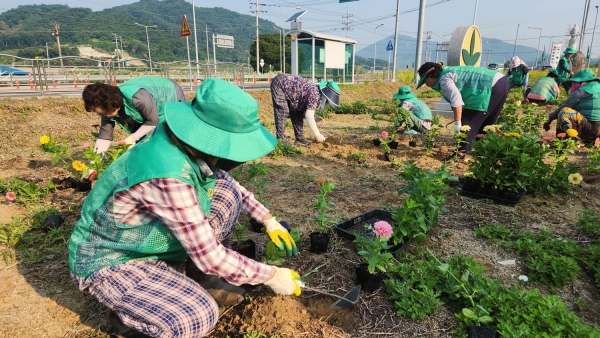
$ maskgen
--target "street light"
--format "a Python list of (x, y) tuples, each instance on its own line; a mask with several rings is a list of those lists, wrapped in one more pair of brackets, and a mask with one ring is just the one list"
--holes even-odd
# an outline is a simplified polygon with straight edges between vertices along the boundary
[(280, 44), (279, 48), (280, 50), (279, 52), (280, 56), (279, 54), (280, 62), (280, 71), (282, 71), (282, 63), (281, 46), (282, 34), (282, 30), (278, 28), (275, 26), (272, 27), (274, 28), (278, 30), (279, 30), (280, 34), (279, 44)]
[(593, 42), (595, 33), (596, 25), (598, 14), (598, 10), (599, 6), (595, 6), (596, 10), (596, 16), (594, 26), (594, 28), (591, 41), (590, 50), (590, 58), (588, 58), (587, 63), (587, 67), (589, 67), (589, 63), (591, 58), (591, 52), (593, 48)]
[(148, 32), (148, 28), (151, 27), (157, 27), (157, 25), (153, 25), (149, 26), (143, 25), (136, 22), (135, 25), (145, 27), (147, 40), (148, 54), (149, 61), (150, 65), (150, 70), (152, 73), (152, 61), (151, 57), (149, 41)]
[(537, 46), (536, 56), (536, 60), (534, 66), (534, 68), (535, 70), (538, 64), (539, 44), (540, 45), (541, 34), (542, 28), (530, 27), (527, 28), (532, 29), (539, 29), (538, 48)]
[(384, 25), (385, 24), (381, 24), (375, 27), (375, 32), (374, 49), (374, 58), (373, 65), (374, 63), (373, 70), (373, 77), (375, 76), (376, 60), (376, 53), (377, 35), (376, 33), (378, 28)]
[(285, 73), (285, 26), (284, 13), (286, 10), (295, 9), (301, 9), (300, 5), (296, 7), (283, 9), (282, 12), (282, 23), (283, 23), (282, 27), (283, 45), (283, 73)]
[(520, 25), (519, 23), (518, 26), (516, 34), (514, 46), (513, 51), (513, 58), (515, 55), (516, 45), (517, 41), (518, 33)]

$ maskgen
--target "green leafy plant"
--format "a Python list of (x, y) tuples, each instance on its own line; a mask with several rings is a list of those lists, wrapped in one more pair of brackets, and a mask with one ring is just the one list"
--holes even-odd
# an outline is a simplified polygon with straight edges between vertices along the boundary
[(589, 152), (587, 156), (587, 161), (585, 165), (585, 169), (590, 173), (600, 173), (600, 138), (597, 138), (593, 146), (591, 146)]
[(310, 220), (317, 221), (317, 228), (319, 232), (325, 232), (329, 229), (330, 225), (334, 224), (335, 222), (329, 219), (326, 214), (328, 210), (334, 203), (327, 200), (327, 195), (333, 191), (335, 187), (335, 185), (329, 181), (325, 181), (320, 184), (321, 188), (320, 190), (320, 194), (310, 197), (316, 200), (316, 203), (312, 207), (317, 210), (317, 218), (307, 218)]
[(402, 206), (395, 208), (392, 212), (392, 217), (396, 224), (394, 228), (393, 240), (395, 244), (401, 243), (407, 238), (414, 238), (422, 242), (426, 237), (425, 233), (438, 224), (437, 221), (439, 215), (448, 210), (443, 207), (445, 201), (444, 194), (449, 188), (446, 182), (453, 176), (446, 169), (448, 165), (443, 165), (438, 171), (434, 172), (420, 169), (410, 162), (403, 162), (404, 166), (404, 171), (399, 174), (408, 184), (397, 192), (400, 194), (407, 193), (411, 196), (405, 197), (402, 201)]
[(245, 236), (245, 235), (247, 228), (246, 226), (240, 223), (236, 223), (236, 225), (233, 230), (232, 235), (233, 236), (237, 243), (241, 243), (250, 239), (249, 237)]
[(39, 203), (48, 194), (56, 189), (56, 186), (49, 179), (43, 187), (33, 182), (28, 182), (18, 178), (11, 177), (4, 179), (0, 179), (0, 193), (6, 193), (11, 192), (15, 194), (15, 203), (25, 206), (31, 206)]
[(583, 214), (578, 220), (576, 224), (577, 228), (583, 231), (587, 236), (595, 239), (600, 237), (600, 221), (597, 213), (590, 209), (584, 209)]
[(437, 114), (432, 116), (430, 129), (426, 134), (426, 140), (425, 144), (426, 152), (427, 155), (431, 154), (431, 152), (434, 146), (437, 135), (438, 136), (439, 132), (442, 128), (442, 126), (440, 122), (440, 115), (437, 115)]
[(270, 240), (266, 242), (265, 253), (262, 257), (263, 261), (267, 264), (281, 266), (286, 260), (283, 258), (287, 256), (286, 250), (279, 250), (277, 246)]
[(454, 158), (457, 159), (463, 145), (466, 141), (467, 135), (465, 132), (470, 130), (472, 128), (471, 127), (467, 125), (463, 125), (462, 127), (461, 125), (460, 131), (454, 133), (453, 135), (456, 147), (456, 149), (454, 153)]
[(5, 224), (0, 223), (0, 243), (6, 244), (7, 248), (0, 248), (0, 253), (1, 253), (6, 264), (8, 264), (11, 260), (15, 259), (15, 249), (22, 237), (31, 227), (25, 222), (24, 217), (20, 216), (21, 217), (12, 217), (11, 221)]
[(305, 152), (303, 148), (293, 146), (284, 142), (278, 142), (274, 149), (272, 150), (270, 154), (273, 159), (278, 159), (281, 157), (294, 157), (298, 155), (302, 154)]
[(376, 268), (385, 273), (389, 260), (394, 256), (390, 253), (385, 251), (393, 246), (388, 244), (389, 239), (393, 231), (391, 225), (384, 221), (379, 221), (374, 224), (373, 227), (374, 236), (372, 238), (368, 236), (358, 235), (354, 241), (356, 245), (359, 255), (365, 258), (368, 264), (368, 269), (369, 273), (373, 274)]
[(269, 181), (265, 176), (270, 169), (260, 162), (255, 163), (251, 163), (248, 167), (249, 168), (247, 174), (250, 183), (256, 188), (254, 192), (256, 198), (261, 204), (265, 205), (269, 205), (270, 203), (263, 200), (263, 195), (265, 191), (265, 184)]

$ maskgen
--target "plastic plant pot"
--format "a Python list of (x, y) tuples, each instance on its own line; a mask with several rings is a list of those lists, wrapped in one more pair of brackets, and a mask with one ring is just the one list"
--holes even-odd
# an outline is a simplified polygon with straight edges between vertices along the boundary
[(253, 219), (250, 219), (250, 223), (252, 230), (258, 233), (262, 233), (263, 229), (263, 224)]
[(409, 141), (409, 146), (411, 147), (415, 147), (417, 146), (417, 142), (413, 140), (411, 141)]
[(480, 199), (485, 198), (493, 200), (495, 203), (513, 206), (517, 204), (524, 194), (527, 193), (525, 189), (518, 192), (512, 192), (493, 188), (491, 185), (484, 184), (470, 177), (466, 177), (461, 190), (461, 195), (473, 198)]
[(373, 143), (375, 146), (379, 146), (381, 143), (382, 142), (378, 139), (373, 139)]
[(489, 328), (477, 326), (471, 326), (467, 327), (468, 338), (494, 338), (498, 337), (496, 330)]
[(44, 222), (43, 229), (47, 231), (53, 228), (57, 228), (64, 223), (64, 219), (62, 216), (58, 215), (51, 215), (46, 218)]
[(319, 254), (327, 252), (327, 248), (330, 240), (330, 234), (328, 233), (317, 232), (313, 232), (309, 234), (310, 242), (310, 251), (313, 253)]
[(233, 242), (231, 246), (232, 249), (237, 252), (251, 259), (255, 259), (256, 257), (256, 245), (254, 241), (249, 239), (241, 242)]
[(92, 188), (92, 181), (86, 179), (84, 180), (79, 181), (77, 188), (78, 190), (83, 192), (90, 191)]
[(398, 142), (394, 141), (392, 141), (387, 145), (391, 148), (389, 149), (397, 149), (398, 147)]
[(359, 265), (355, 268), (357, 280), (357, 284), (361, 284), (361, 288), (363, 291), (371, 293), (378, 289), (382, 285), (384, 274), (380, 271), (376, 269), (374, 274), (369, 273), (368, 268), (368, 263), (364, 263)]

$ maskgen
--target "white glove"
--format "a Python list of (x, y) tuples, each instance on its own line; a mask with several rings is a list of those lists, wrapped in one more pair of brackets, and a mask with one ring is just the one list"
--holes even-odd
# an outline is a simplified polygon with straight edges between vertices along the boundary
[(460, 130), (462, 126), (462, 125), (461, 121), (454, 121), (454, 132), (456, 133), (462, 131)]
[(275, 275), (269, 280), (263, 283), (272, 289), (275, 293), (283, 295), (289, 295), (293, 294), (300, 297), (301, 291), (300, 285), (301, 281), (300, 277), (298, 273), (290, 269), (284, 268), (280, 268), (272, 266), (273, 269), (275, 269)]
[(315, 120), (315, 111), (313, 110), (307, 110), (305, 114), (305, 118), (308, 125), (312, 132), (315, 136), (317, 142), (323, 142), (326, 138), (320, 133)]
[(108, 150), (111, 144), (111, 142), (110, 140), (102, 139), (97, 139), (95, 143), (94, 149), (94, 153), (95, 152), (99, 154), (103, 153)]
[(127, 148), (130, 149), (136, 144), (137, 140), (131, 135), (124, 139), (124, 143), (131, 145)]
[(321, 142), (325, 141), (326, 137), (321, 134), (317, 134), (319, 135), (315, 135), (316, 141), (320, 143)]
[(286, 249), (288, 256), (297, 256), (298, 252), (296, 244), (294, 240), (289, 233), (286, 228), (281, 225), (274, 217), (273, 217), (263, 222), (266, 232), (270, 238), (273, 243), (281, 250)]

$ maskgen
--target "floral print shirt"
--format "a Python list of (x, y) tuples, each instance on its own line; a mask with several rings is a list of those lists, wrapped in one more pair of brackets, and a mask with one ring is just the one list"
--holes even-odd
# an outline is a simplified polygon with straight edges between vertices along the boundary
[(312, 83), (311, 81), (303, 78), (304, 77), (288, 74), (281, 74), (282, 77), (280, 81), (281, 88), (282, 88), (286, 98), (289, 102), (289, 106), (292, 111), (297, 111), (316, 110), (320, 102), (321, 96), (320, 91), (317, 84)]

